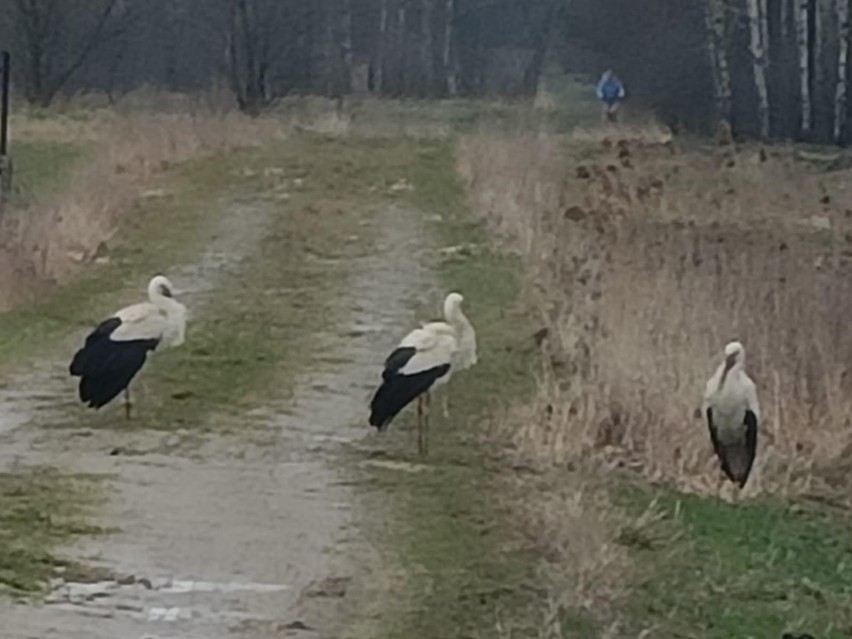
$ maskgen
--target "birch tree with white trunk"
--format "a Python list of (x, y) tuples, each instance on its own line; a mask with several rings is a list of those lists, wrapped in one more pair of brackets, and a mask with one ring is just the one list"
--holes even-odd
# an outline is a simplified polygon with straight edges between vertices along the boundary
[(837, 0), (836, 8), (839, 31), (839, 49), (837, 71), (837, 81), (835, 94), (833, 138), (838, 144), (842, 142), (845, 132), (847, 117), (848, 81), (848, 60), (850, 29), (849, 21), (851, 0)]
[(801, 130), (803, 135), (808, 135), (812, 128), (812, 107), (811, 84), (810, 53), (809, 21), (810, 5), (809, 0), (800, 0), (796, 15), (799, 64), (800, 95), (801, 105)]
[[(752, 58), (755, 86), (757, 94), (758, 116), (761, 137), (765, 139), (769, 137), (770, 132), (769, 105), (769, 100), (766, 76), (766, 52), (769, 44), (764, 38), (768, 38), (768, 30), (766, 23), (767, 17), (765, 12), (766, 0), (747, 0), (747, 4), (750, 32), (750, 47)], [(762, 4), (764, 11), (760, 12)]]

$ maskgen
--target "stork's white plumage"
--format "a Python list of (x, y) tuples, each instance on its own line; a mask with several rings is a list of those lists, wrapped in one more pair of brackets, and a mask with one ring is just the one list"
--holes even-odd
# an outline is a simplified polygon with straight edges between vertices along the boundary
[(724, 360), (707, 383), (704, 396), (705, 412), (714, 450), (720, 461), (722, 469), (727, 477), (742, 488), (747, 481), (755, 459), (757, 444), (757, 435), (760, 413), (755, 385), (744, 370), (745, 352), (743, 345), (738, 342), (731, 342), (725, 347)]
[(475, 331), (461, 309), (462, 295), (452, 292), (445, 300), (443, 309), (445, 321), (428, 323), (408, 334), (386, 360), (382, 383), (372, 399), (369, 423), (382, 431), (405, 406), (415, 399), (418, 399), (418, 447), (422, 455), (428, 452), (428, 431), (430, 395), (431, 390), (448, 382), (453, 372), (468, 368), (477, 362)]
[(130, 419), (129, 384), (146, 361), (147, 354), (160, 346), (178, 346), (185, 341), (186, 308), (174, 299), (175, 289), (165, 276), (155, 276), (148, 285), (149, 301), (133, 305), (122, 309), (98, 325), (87, 337), (84, 345), (75, 355), (69, 368), (70, 375), (80, 377), (79, 398), (89, 406), (97, 409), (107, 404), (124, 390), (126, 415)]

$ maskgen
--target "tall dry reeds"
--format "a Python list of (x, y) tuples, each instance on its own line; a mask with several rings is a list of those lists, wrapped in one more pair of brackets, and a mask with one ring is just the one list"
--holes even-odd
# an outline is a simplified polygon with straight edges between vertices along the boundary
[(705, 380), (712, 374), (726, 341), (739, 338), (747, 347), (747, 368), (758, 385), (763, 414), (758, 457), (751, 492), (823, 492), (846, 488), (852, 463), (852, 329), (852, 195), (846, 186), (849, 170), (827, 172), (799, 159), (793, 148), (677, 150), (668, 135), (615, 132), (565, 138), (474, 136), (462, 142), (460, 164), (474, 209), (522, 256), (528, 268), (529, 294), (541, 316), (544, 360), (538, 403), (512, 422), (513, 438), (531, 459), (550, 463), (592, 457), (607, 465), (628, 466), (687, 490), (716, 491), (719, 474), (700, 407)]
[(274, 119), (252, 119), (236, 114), (210, 114), (120, 113), (108, 110), (98, 110), (91, 113), (37, 118), (19, 117), (12, 123), (17, 139), (77, 144), (84, 150), (64, 188), (57, 192), (38, 199), (24, 209), (10, 209), (3, 214), (0, 262), (7, 277), (0, 278), (0, 306), (6, 307), (21, 299), (23, 293), (37, 289), (41, 283), (65, 280), (89, 262), (101, 244), (111, 240), (120, 227), (123, 216), (131, 210), (131, 203), (150, 187), (152, 179), (175, 164), (225, 150), (261, 144), (281, 134), (285, 129)]

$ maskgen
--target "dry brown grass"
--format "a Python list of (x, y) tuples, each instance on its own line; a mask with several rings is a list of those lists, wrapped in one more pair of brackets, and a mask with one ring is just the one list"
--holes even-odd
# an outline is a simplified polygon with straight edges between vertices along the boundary
[(607, 466), (626, 466), (689, 491), (716, 492), (718, 473), (699, 408), (705, 381), (713, 371), (724, 343), (737, 337), (747, 345), (747, 367), (758, 386), (764, 416), (757, 462), (748, 491), (784, 494), (844, 490), (852, 457), (852, 376), (852, 332), (847, 327), (852, 311), (852, 195), (847, 186), (849, 171), (823, 172), (798, 159), (792, 148), (721, 150), (702, 148), (678, 151), (663, 130), (646, 135), (580, 134), (571, 139), (493, 136), (472, 136), (462, 143), (460, 164), (474, 208), (528, 265), (529, 292), (548, 334), (542, 345), (548, 363), (542, 374), (538, 402), (512, 436), (528, 459), (554, 464), (591, 456)]
[(545, 472), (533, 478), (514, 479), (518, 485), (511, 488), (506, 494), (535, 494), (535, 499), (511, 502), (512, 520), (540, 560), (537, 583), (547, 585), (547, 598), (538, 632), (541, 639), (562, 639), (584, 622), (593, 622), (596, 626), (617, 628), (619, 620), (615, 613), (627, 597), (632, 568), (627, 549), (621, 537), (628, 531), (641, 531), (645, 525), (644, 517), (632, 522), (618, 509), (611, 504), (606, 490), (596, 481), (583, 481), (578, 476), (567, 482), (564, 474)]
[(16, 139), (44, 141), (79, 145), (84, 150), (65, 187), (55, 194), (40, 198), (25, 209), (11, 210), (4, 215), (0, 261), (6, 277), (0, 279), (0, 305), (9, 306), (42, 283), (60, 281), (71, 276), (93, 259), (101, 245), (112, 240), (134, 201), (143, 196), (154, 178), (175, 165), (191, 159), (246, 146), (259, 145), (284, 134), (286, 129), (275, 119), (250, 119), (237, 114), (215, 114), (193, 115), (144, 113), (122, 114), (107, 109), (38, 119), (20, 115), (12, 122)]

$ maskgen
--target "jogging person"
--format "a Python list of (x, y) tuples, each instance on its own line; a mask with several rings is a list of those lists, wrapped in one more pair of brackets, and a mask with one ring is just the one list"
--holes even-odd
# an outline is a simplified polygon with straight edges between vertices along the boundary
[(615, 122), (617, 119), (617, 113), (621, 102), (624, 100), (626, 93), (623, 85), (612, 70), (606, 70), (602, 76), (597, 86), (597, 96), (602, 102), (602, 119), (606, 122)]

